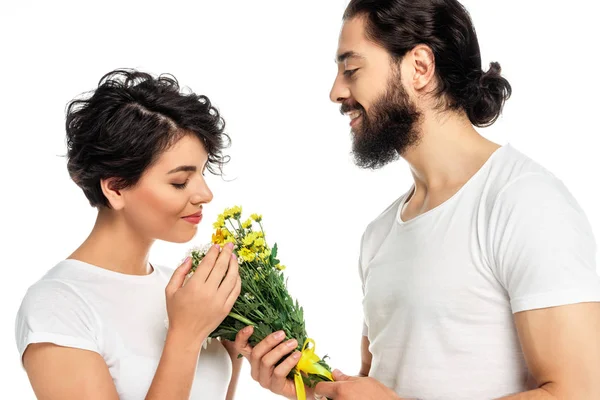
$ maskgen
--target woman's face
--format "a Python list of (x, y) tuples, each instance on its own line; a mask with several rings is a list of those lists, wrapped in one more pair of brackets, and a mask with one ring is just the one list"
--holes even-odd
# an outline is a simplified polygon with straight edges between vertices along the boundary
[(137, 185), (121, 191), (122, 201), (123, 206), (121, 211), (126, 221), (137, 232), (141, 233), (149, 238), (180, 243), (187, 242), (193, 238), (197, 230), (197, 224), (202, 220), (202, 205), (212, 201), (213, 195), (206, 183), (203, 174), (208, 159), (208, 155), (202, 142), (195, 135), (185, 135), (171, 147), (159, 156), (157, 161), (145, 171)]

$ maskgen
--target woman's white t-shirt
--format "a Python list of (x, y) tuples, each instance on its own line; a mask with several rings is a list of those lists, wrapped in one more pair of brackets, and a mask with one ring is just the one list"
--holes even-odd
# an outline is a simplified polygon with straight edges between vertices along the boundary
[[(144, 276), (121, 274), (75, 260), (65, 260), (60, 262), (27, 291), (16, 317), (16, 342), (21, 357), (29, 344), (47, 342), (62, 346), (83, 349), (99, 353), (105, 360), (121, 400), (144, 399), (155, 374), (162, 352), (167, 332), (165, 324), (167, 316), (164, 290), (172, 275), (173, 270), (155, 265), (153, 272)], [(231, 358), (220, 342), (214, 339), (200, 354), (190, 399), (225, 399), (232, 372)]]

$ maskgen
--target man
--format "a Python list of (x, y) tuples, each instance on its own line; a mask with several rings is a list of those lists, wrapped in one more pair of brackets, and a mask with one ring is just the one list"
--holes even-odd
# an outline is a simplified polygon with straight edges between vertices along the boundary
[[(548, 171), (509, 145), (500, 146), (479, 135), (473, 126), (488, 126), (497, 119), (512, 90), (496, 62), (484, 73), (476, 33), (467, 12), (456, 0), (351, 0), (346, 10), (338, 48), (338, 73), (330, 96), (351, 119), (354, 155), (358, 166), (375, 169), (401, 156), (409, 163), (415, 184), (367, 227), (362, 239), (359, 273), (363, 283), (365, 324), (362, 341), (362, 366), (359, 377), (348, 377), (336, 371), (336, 383), (318, 383), (314, 394), (335, 399), (590, 399), (600, 399), (600, 280), (596, 272), (594, 238), (584, 213), (563, 184)], [(295, 363), (292, 356), (279, 366), (274, 364), (291, 350), (271, 336), (251, 350), (246, 347), (254, 378), (270, 390), (293, 399), (293, 384), (283, 378)], [(242, 349), (244, 334), (240, 334), (238, 345)]]

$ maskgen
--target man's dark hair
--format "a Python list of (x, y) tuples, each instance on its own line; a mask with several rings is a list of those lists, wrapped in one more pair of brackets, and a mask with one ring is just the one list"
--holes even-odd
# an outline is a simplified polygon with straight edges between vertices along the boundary
[(436, 95), (445, 100), (444, 105), (451, 109), (461, 109), (466, 112), (472, 124), (476, 126), (489, 126), (497, 120), (505, 102), (510, 97), (512, 90), (510, 84), (501, 74), (500, 63), (492, 62), (487, 73), (482, 70), (480, 50), (474, 26), (466, 9), (457, 0), (351, 0), (344, 14), (344, 20), (365, 16), (367, 38), (385, 48), (391, 55), (395, 61), (400, 61), (406, 53), (421, 44), (429, 47), (434, 54), (436, 73), (438, 84)]

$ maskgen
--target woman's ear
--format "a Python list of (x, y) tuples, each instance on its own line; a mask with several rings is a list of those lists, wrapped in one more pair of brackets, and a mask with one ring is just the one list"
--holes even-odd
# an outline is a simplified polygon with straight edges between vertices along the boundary
[(100, 181), (101, 188), (104, 195), (107, 199), (111, 207), (115, 210), (121, 210), (124, 206), (124, 199), (122, 194), (120, 190), (116, 188), (117, 178), (107, 178)]

